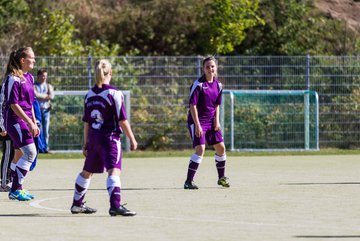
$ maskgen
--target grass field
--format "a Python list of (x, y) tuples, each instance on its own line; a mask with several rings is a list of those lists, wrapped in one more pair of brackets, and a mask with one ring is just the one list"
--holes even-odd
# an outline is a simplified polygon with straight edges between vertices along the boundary
[(158, 241), (177, 240), (195, 241), (225, 240), (277, 240), (360, 240), (360, 156), (355, 154), (343, 155), (285, 155), (263, 156), (228, 156), (227, 175), (230, 179), (232, 186), (228, 189), (221, 188), (216, 185), (217, 178), (213, 157), (205, 157), (195, 178), (200, 190), (186, 190), (182, 188), (188, 164), (188, 157), (140, 157), (124, 158), (122, 180), (122, 198), (129, 209), (137, 211), (138, 215), (134, 217), (109, 217), (108, 212), (108, 197), (105, 187), (106, 175), (95, 175), (86, 198), (88, 206), (98, 208), (98, 213), (91, 215), (72, 215), (69, 210), (71, 204), (75, 177), (82, 167), (83, 159), (53, 159), (54, 155), (42, 155), (35, 170), (29, 173), (24, 186), (37, 197), (31, 202), (10, 201), (7, 197), (7, 193), (0, 193), (0, 240), (56, 240), (132, 240), (154, 240)]

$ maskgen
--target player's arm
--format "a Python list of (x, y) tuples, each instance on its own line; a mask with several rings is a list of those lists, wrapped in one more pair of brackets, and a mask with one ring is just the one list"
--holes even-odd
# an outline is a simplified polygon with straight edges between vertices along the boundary
[(7, 134), (7, 132), (5, 131), (1, 131), (0, 134), (2, 137), (6, 136)]
[(191, 87), (190, 93), (189, 106), (190, 113), (194, 122), (195, 126), (195, 136), (199, 138), (202, 136), (203, 132), (202, 128), (200, 124), (197, 107), (198, 100), (200, 95), (200, 93), (202, 86), (197, 80)]
[(5, 131), (4, 120), (3, 112), (5, 99), (4, 90), (5, 89), (3, 85), (0, 86), (1, 91), (0, 96), (0, 135), (2, 136), (6, 136), (7, 134), (6, 129)]
[(138, 144), (135, 138), (133, 133), (129, 122), (125, 119), (126, 120), (120, 120), (119, 123), (120, 127), (121, 127), (125, 134), (130, 140), (131, 150), (136, 150), (138, 145)]
[(53, 100), (55, 96), (54, 89), (54, 87), (52, 85), (48, 84), (48, 95), (50, 100)]
[(117, 108), (116, 110), (118, 123), (121, 128), (129, 139), (130, 140), (131, 150), (136, 150), (138, 145), (131, 128), (130, 124), (127, 119), (126, 115), (126, 111), (125, 107), (123, 93), (122, 95), (121, 91), (116, 91), (114, 94), (114, 98)]
[[(3, 124), (0, 125), (3, 127), (0, 127), (0, 136), (4, 136), (3, 137), (7, 135), (7, 132), (4, 127)], [(0, 120), (1, 119), (2, 124), (3, 122), (3, 118), (1, 114)]]
[(215, 114), (214, 125), (214, 130), (216, 131), (220, 130), (221, 127), (220, 124), (219, 118), (220, 108), (218, 104), (215, 110)]
[(28, 125), (29, 129), (33, 136), (37, 136), (39, 131), (38, 127), (37, 127), (36, 123), (35, 123), (29, 118), (18, 104), (11, 104), (10, 106), (11, 108), (18, 117), (19, 117)]
[(220, 107), (222, 100), (222, 85), (219, 81), (219, 94), (215, 103), (216, 108), (215, 111), (214, 125), (214, 129), (215, 131), (219, 131), (221, 129), (219, 117), (220, 113)]
[(192, 116), (195, 126), (195, 134), (197, 137), (201, 137), (203, 133), (200, 123), (198, 115), (198, 113), (196, 105), (191, 104), (189, 105), (190, 107), (190, 112)]
[(41, 93), (39, 92), (37, 87), (34, 88), (35, 95), (37, 99), (42, 101), (50, 99), (49, 98), (47, 93)]
[(85, 122), (84, 123), (84, 143), (82, 149), (83, 154), (86, 158), (87, 154), (87, 149), (88, 137), (89, 127), (89, 123)]

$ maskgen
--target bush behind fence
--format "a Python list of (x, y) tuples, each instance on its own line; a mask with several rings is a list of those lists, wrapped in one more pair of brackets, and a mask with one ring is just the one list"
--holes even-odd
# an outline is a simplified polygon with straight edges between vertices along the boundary
[[(315, 90), (319, 95), (320, 148), (332, 147), (347, 148), (356, 148), (360, 146), (360, 57), (355, 56), (228, 56), (218, 56), (219, 67), (218, 72), (225, 89), (254, 90)], [(186, 122), (187, 107), (190, 85), (201, 73), (201, 56), (170, 56), (148, 57), (121, 56), (109, 58), (113, 66), (114, 74), (112, 84), (122, 90), (129, 90), (131, 94), (131, 123), (141, 149), (178, 149), (191, 148), (191, 142), (188, 133)], [(86, 90), (94, 84), (93, 64), (99, 58), (90, 56), (84, 57), (41, 57), (37, 57), (36, 68), (47, 68), (49, 77), (48, 81), (54, 86), (56, 91), (67, 90)], [(80, 150), (82, 142), (82, 95), (75, 98), (55, 98), (52, 114), (50, 134), (50, 145), (53, 150)], [(1, 61), (4, 67), (8, 57), (0, 57)], [(38, 69), (33, 70), (34, 75)]]

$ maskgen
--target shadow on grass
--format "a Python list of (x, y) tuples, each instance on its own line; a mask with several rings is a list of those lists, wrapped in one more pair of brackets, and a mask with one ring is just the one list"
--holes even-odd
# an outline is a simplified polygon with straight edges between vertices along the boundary
[[(150, 188), (144, 188), (141, 187), (137, 188), (121, 188), (121, 190), (126, 191), (154, 191), (171, 190), (175, 190), (194, 191), (198, 191), (196, 190), (184, 190), (184, 188), (182, 187), (168, 187)], [(48, 191), (54, 192), (71, 191), (75, 190), (73, 188), (71, 189), (67, 188), (69, 189), (52, 188), (54, 189), (31, 189), (31, 191), (38, 192), (50, 192)], [(201, 187), (201, 189), (223, 189), (225, 188), (219, 187)], [(106, 189), (105, 188), (97, 189), (91, 189), (91, 188), (87, 190), (90, 191), (106, 191)]]
[(295, 238), (301, 238), (322, 239), (338, 239), (355, 238), (360, 238), (360, 235), (300, 235), (298, 236), (292, 236)]
[(0, 214), (0, 219), (3, 218), (12, 218), (10, 217), (17, 218), (31, 217), (34, 218), (45, 218), (43, 217), (52, 218), (66, 217), (77, 218), (84, 218), (84, 217), (88, 218), (93, 217), (91, 218), (96, 218), (111, 217), (108, 215), (101, 215), (95, 214), (97, 215), (85, 214), (71, 214), (69, 210), (69, 214), (58, 214), (60, 215), (54, 214), (45, 213), (43, 214)]
[(313, 182), (315, 183), (310, 182), (308, 183), (282, 183), (279, 185), (290, 185), (288, 186), (295, 185), (293, 186), (300, 185), (298, 186), (303, 185), (360, 185), (360, 182), (329, 182), (319, 183)]
[(0, 218), (3, 217), (42, 217), (42, 215), (38, 214), (0, 214)]

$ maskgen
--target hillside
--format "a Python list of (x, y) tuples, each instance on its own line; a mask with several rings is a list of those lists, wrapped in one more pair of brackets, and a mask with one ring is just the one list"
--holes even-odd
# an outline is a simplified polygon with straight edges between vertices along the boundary
[(355, 31), (360, 34), (360, 0), (316, 0), (315, 5), (320, 11), (324, 13), (329, 17), (335, 19), (344, 20), (347, 24), (349, 28)]

